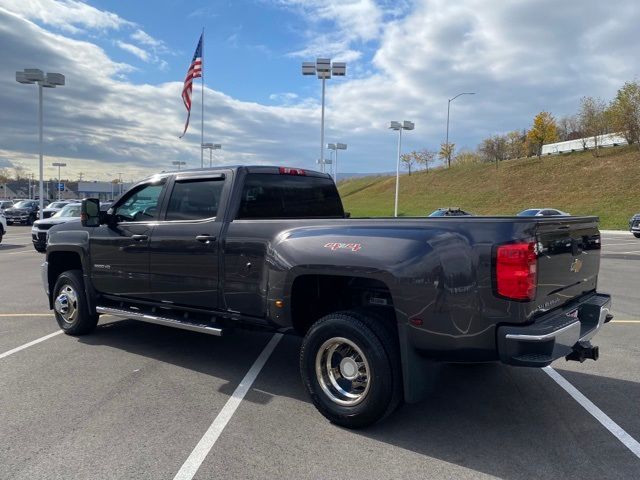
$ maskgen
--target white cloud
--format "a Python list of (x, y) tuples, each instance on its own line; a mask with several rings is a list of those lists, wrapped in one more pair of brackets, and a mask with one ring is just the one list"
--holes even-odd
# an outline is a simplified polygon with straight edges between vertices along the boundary
[(123, 50), (128, 52), (142, 60), (146, 62), (150, 62), (151, 58), (147, 51), (143, 49), (132, 44), (120, 41), (116, 41), (116, 45)]
[(44, 23), (71, 33), (79, 33), (82, 29), (103, 30), (117, 30), (124, 26), (134, 26), (132, 22), (126, 21), (114, 13), (97, 9), (79, 0), (2, 0), (2, 7), (27, 19)]

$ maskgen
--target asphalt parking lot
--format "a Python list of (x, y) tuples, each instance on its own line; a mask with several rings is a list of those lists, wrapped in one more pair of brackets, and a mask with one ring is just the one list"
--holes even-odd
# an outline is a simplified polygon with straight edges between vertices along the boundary
[[(103, 317), (94, 335), (78, 338), (60, 335), (41, 288), (39, 267), (44, 258), (30, 244), (30, 227), (11, 227), (0, 246), (0, 479), (65, 478), (170, 478), (325, 478), (376, 479), (381, 478), (640, 479), (640, 313), (640, 241), (629, 234), (604, 234), (599, 290), (613, 294), (615, 320), (604, 327), (593, 343), (600, 345), (600, 361), (581, 363), (558, 361), (547, 371), (515, 368), (491, 364), (472, 366), (444, 365), (438, 371), (433, 394), (422, 403), (404, 406), (381, 423), (363, 431), (349, 431), (329, 424), (307, 399), (297, 370), (299, 339), (286, 336), (278, 341), (267, 334), (239, 331), (220, 338), (127, 320)], [(261, 370), (256, 363), (267, 344), (275, 347)], [(557, 374), (567, 381), (573, 396), (555, 379)]]

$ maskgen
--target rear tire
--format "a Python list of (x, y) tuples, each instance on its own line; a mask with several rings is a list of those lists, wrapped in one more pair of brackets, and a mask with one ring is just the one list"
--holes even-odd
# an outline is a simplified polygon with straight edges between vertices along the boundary
[(59, 326), (66, 334), (73, 335), (82, 335), (87, 334), (94, 330), (99, 319), (99, 315), (90, 313), (88, 307), (81, 270), (68, 270), (59, 275), (54, 287), (54, 308), (55, 316)]
[(633, 234), (636, 238), (640, 238), (640, 233), (633, 233)]
[(333, 423), (349, 428), (360, 428), (368, 426), (378, 421), (395, 410), (402, 397), (402, 387), (398, 341), (394, 329), (383, 326), (384, 319), (356, 311), (347, 311), (327, 315), (312, 325), (303, 341), (300, 357), (300, 369), (303, 382), (316, 408)]

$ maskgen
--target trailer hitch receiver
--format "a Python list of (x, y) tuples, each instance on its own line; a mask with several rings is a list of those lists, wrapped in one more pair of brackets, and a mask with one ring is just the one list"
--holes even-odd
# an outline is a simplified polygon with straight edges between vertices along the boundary
[(578, 361), (581, 363), (588, 359), (594, 360), (598, 360), (599, 356), (599, 347), (591, 345), (590, 341), (578, 341), (572, 348), (572, 352), (568, 354), (565, 358), (568, 361)]

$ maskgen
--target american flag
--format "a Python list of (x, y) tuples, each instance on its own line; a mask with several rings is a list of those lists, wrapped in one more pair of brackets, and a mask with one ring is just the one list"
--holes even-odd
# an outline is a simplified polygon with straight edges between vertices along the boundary
[(186, 76), (182, 92), (182, 98), (188, 113), (183, 133), (179, 138), (183, 137), (188, 129), (192, 104), (191, 100), (193, 80), (196, 78), (202, 77), (202, 57), (203, 35), (201, 35), (191, 63)]

